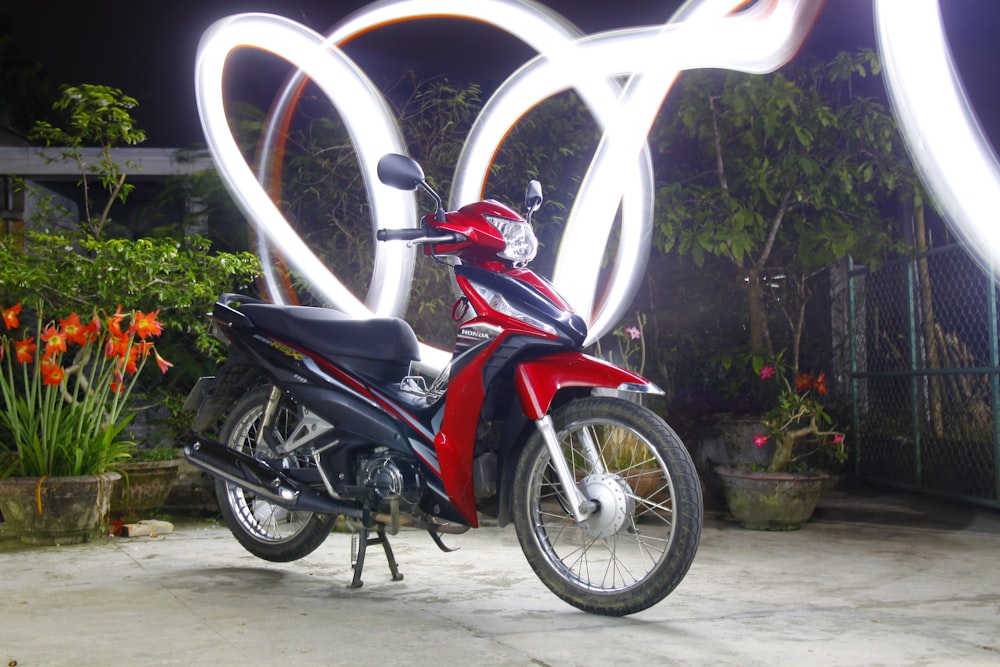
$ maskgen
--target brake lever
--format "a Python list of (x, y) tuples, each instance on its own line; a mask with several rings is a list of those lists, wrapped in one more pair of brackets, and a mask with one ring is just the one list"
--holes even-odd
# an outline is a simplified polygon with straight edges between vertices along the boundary
[(407, 247), (409, 248), (420, 244), (429, 243), (459, 243), (468, 239), (464, 234), (456, 233), (450, 233), (442, 236), (429, 236), (421, 237), (407, 241)]

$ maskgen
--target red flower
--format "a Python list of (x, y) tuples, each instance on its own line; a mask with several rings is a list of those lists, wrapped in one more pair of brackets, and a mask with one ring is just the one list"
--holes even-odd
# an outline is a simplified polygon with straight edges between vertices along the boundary
[(796, 377), (796, 391), (801, 392), (807, 391), (813, 387), (813, 377), (809, 374), (802, 373)]
[(62, 382), (64, 375), (64, 369), (57, 363), (48, 359), (42, 361), (41, 368), (42, 378), (43, 384), (57, 386)]
[(28, 338), (15, 342), (16, 357), (18, 362), (22, 364), (31, 362), (33, 360), (36, 347), (33, 336)]
[(149, 313), (145, 313), (136, 310), (130, 330), (140, 337), (144, 341), (147, 337), (160, 335), (162, 331), (162, 324), (156, 320), (159, 310)]
[(168, 369), (174, 365), (164, 359), (154, 350), (155, 358), (157, 365), (162, 373), (166, 373)]
[(753, 444), (759, 448), (763, 448), (766, 444), (770, 436), (764, 435), (755, 435), (753, 439)]
[(78, 316), (76, 313), (72, 313), (68, 318), (60, 320), (60, 326), (65, 339), (70, 342), (81, 346), (86, 345), (88, 338), (88, 329), (82, 325)]
[(91, 321), (85, 328), (86, 333), (88, 337), (92, 339), (97, 337), (101, 330), (101, 322), (98, 316), (95, 314)]
[(774, 376), (776, 372), (774, 366), (768, 364), (763, 366), (760, 371), (760, 375), (761, 379), (765, 380), (770, 378)]
[(7, 309), (2, 309), (2, 316), (7, 330), (16, 329), (19, 325), (18, 313), (20, 313), (22, 306), (19, 302), (13, 306)]
[(824, 395), (828, 394), (828, 390), (826, 382), (825, 373), (821, 373), (814, 379), (813, 387), (819, 395)]

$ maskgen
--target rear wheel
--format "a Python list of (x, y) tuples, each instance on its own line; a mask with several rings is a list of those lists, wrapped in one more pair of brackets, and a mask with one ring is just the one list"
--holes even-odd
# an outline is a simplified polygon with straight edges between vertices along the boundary
[[(275, 562), (288, 562), (304, 557), (319, 547), (331, 532), (334, 516), (287, 509), (227, 481), (216, 480), (216, 495), (223, 518), (237, 540), (251, 553), (260, 558)], [(267, 459), (268, 450), (260, 439), (261, 421), (270, 391), (270, 387), (260, 387), (249, 392), (238, 401), (224, 424), (221, 439), (227, 446), (259, 459)], [(289, 401), (282, 400), (274, 421), (275, 437), (279, 442), (291, 434), (299, 420), (297, 407)], [(287, 468), (313, 465), (312, 458), (291, 456), (277, 461), (268, 459), (270, 464)]]
[(584, 497), (599, 502), (599, 509), (578, 525), (572, 517), (541, 434), (536, 432), (526, 445), (514, 477), (513, 515), (519, 541), (531, 567), (550, 590), (568, 603), (587, 612), (615, 616), (636, 613), (661, 601), (681, 582), (693, 560), (700, 538), (703, 510), (700, 486), (692, 461), (677, 435), (662, 419), (640, 405), (616, 398), (592, 397), (567, 404), (552, 414), (559, 441)]

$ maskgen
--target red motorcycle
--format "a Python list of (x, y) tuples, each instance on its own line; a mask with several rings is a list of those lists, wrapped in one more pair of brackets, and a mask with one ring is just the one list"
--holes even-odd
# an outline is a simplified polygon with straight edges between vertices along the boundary
[[(393, 153), (379, 160), (380, 181), (401, 190), (424, 189), (438, 206), (417, 228), (378, 230), (377, 239), (420, 244), (428, 257), (452, 259), (455, 281), (462, 294), (452, 310), (459, 328), (450, 363), (434, 378), (415, 371), (419, 345), (410, 325), (398, 318), (355, 319), (332, 309), (278, 305), (224, 293), (213, 308), (213, 332), (228, 345), (227, 359), (215, 376), (198, 382), (186, 405), (197, 412), (184, 453), (193, 465), (214, 475), (221, 513), (237, 540), (259, 558), (285, 563), (308, 555), (326, 539), (339, 515), (355, 533), (353, 586), (360, 586), (367, 546), (382, 545), (394, 580), (401, 578), (388, 540), (401, 526), (425, 530), (447, 552), (441, 535), (478, 527), (480, 515), (494, 517), (501, 527), (513, 521), (523, 553), (540, 579), (560, 598), (586, 612), (618, 616), (643, 610), (665, 598), (685, 576), (699, 543), (702, 519), (701, 487), (691, 460), (677, 435), (660, 417), (629, 397), (661, 391), (644, 377), (581, 352), (587, 325), (546, 281), (525, 267), (537, 250), (530, 218), (542, 203), (541, 186), (532, 180), (526, 195), (527, 219), (497, 201), (481, 201), (447, 213), (416, 161)], [(218, 441), (201, 436), (225, 417)]]

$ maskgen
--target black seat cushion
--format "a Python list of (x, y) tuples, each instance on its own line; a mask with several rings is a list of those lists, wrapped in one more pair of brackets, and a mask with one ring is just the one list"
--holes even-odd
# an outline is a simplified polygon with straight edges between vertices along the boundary
[(404, 320), (397, 318), (377, 318), (362, 320), (331, 309), (303, 306), (287, 306), (259, 303), (244, 303), (239, 308), (257, 327), (289, 342), (293, 342), (358, 371), (381, 379), (405, 373), (410, 361), (419, 359), (419, 345), (413, 330)]

